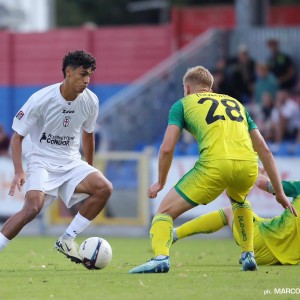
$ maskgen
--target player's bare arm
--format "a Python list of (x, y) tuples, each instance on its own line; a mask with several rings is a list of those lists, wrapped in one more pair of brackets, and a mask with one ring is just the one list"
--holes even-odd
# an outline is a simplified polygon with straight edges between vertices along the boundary
[(148, 194), (149, 198), (155, 198), (158, 192), (162, 190), (165, 184), (169, 170), (171, 165), (176, 144), (179, 138), (181, 131), (179, 127), (175, 125), (169, 125), (166, 130), (163, 142), (162, 142), (159, 153), (159, 162), (158, 171), (159, 173), (158, 177), (158, 181), (149, 187)]
[(281, 182), (280, 176), (276, 166), (274, 158), (270, 150), (266, 144), (258, 129), (254, 129), (250, 131), (250, 135), (253, 145), (254, 149), (258, 154), (263, 164), (264, 168), (268, 175), (273, 186), (276, 197), (277, 202), (281, 204), (285, 208), (289, 208), (292, 213), (297, 217), (297, 212), (293, 206), (288, 200), (284, 193)]
[(82, 133), (82, 144), (84, 156), (86, 160), (86, 161), (89, 165), (93, 165), (94, 153), (95, 149), (95, 145), (94, 132), (90, 133), (87, 133), (87, 132), (83, 130)]
[(268, 192), (267, 188), (268, 182), (270, 182), (269, 178), (265, 175), (265, 172), (263, 168), (259, 168), (259, 174), (256, 181), (255, 185), (260, 189), (264, 191)]
[(10, 196), (13, 196), (16, 188), (17, 187), (19, 191), (20, 191), (22, 187), (25, 182), (25, 174), (23, 169), (22, 160), (22, 142), (24, 138), (24, 137), (15, 132), (12, 137), (11, 142), (11, 150), (15, 173), (11, 186), (9, 193)]

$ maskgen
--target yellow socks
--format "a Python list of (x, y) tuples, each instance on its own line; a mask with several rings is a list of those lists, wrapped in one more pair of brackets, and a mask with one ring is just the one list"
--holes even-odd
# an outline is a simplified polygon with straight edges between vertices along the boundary
[(253, 212), (250, 204), (247, 200), (243, 203), (240, 203), (231, 201), (232, 205), (234, 219), (234, 223), (240, 238), (240, 243), (242, 251), (243, 252), (253, 252), (254, 248), (253, 247)]
[(163, 214), (156, 214), (152, 221), (152, 225), (150, 231), (150, 235), (152, 246), (152, 248), (154, 252), (154, 256), (162, 255), (169, 256), (169, 250), (172, 243), (173, 237), (173, 220), (169, 215)]
[(226, 220), (223, 209), (218, 209), (220, 210), (209, 213), (205, 214), (190, 221), (185, 223), (177, 228), (176, 227), (176, 232), (177, 236), (179, 239), (196, 234), (202, 233), (203, 234), (207, 234), (215, 232), (226, 226)]

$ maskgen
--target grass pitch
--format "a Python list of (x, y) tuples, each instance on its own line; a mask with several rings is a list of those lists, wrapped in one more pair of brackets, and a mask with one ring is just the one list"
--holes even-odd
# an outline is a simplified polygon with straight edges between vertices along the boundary
[[(113, 249), (113, 259), (110, 265), (103, 270), (93, 271), (87, 270), (81, 265), (74, 264), (52, 248), (56, 239), (52, 237), (17, 237), (0, 255), (0, 300), (7, 300), (78, 299), (82, 300), (91, 299), (120, 299), (124, 300), (131, 299), (161, 299), (165, 300), (172, 299), (215, 299), (219, 300), (234, 299), (299, 299), (300, 289), (300, 271), (299, 266), (260, 266), (258, 272), (242, 272), (241, 267), (238, 263), (239, 249), (231, 239), (219, 240), (185, 239), (174, 244), (171, 250), (171, 271), (166, 274), (127, 274), (128, 270), (150, 259), (152, 255), (149, 239), (115, 238), (106, 237)], [(289, 294), (288, 289), (295, 293)], [(81, 242), (84, 238), (77, 240)]]

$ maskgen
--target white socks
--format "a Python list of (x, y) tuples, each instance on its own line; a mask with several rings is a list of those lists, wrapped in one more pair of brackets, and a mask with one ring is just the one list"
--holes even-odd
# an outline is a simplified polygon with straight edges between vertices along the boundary
[(167, 258), (167, 256), (165, 255), (159, 255), (154, 258), (159, 260)]
[(7, 239), (0, 231), (0, 250), (1, 252), (3, 248), (5, 248), (10, 241), (11, 240)]
[(176, 228), (174, 228), (173, 231), (173, 240), (175, 237), (176, 241), (178, 238), (177, 231), (176, 233)]
[(64, 239), (73, 239), (81, 232), (88, 227), (91, 222), (91, 221), (80, 215), (79, 211), (68, 227), (62, 237)]

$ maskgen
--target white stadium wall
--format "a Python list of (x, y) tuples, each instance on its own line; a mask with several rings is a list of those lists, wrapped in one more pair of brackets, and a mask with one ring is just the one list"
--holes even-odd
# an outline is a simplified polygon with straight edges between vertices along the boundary
[(14, 174), (13, 162), (10, 158), (6, 157), (0, 157), (0, 213), (0, 217), (9, 216), (13, 214), (22, 208), (24, 200), (24, 191), (19, 192), (17, 188), (16, 189), (14, 197), (8, 195)]

